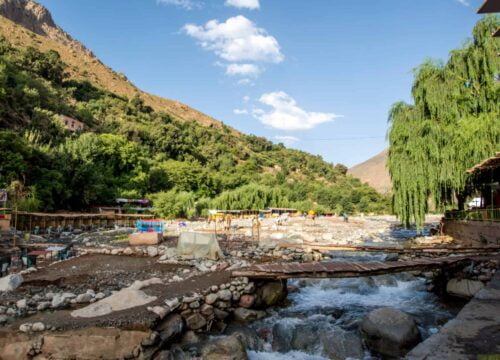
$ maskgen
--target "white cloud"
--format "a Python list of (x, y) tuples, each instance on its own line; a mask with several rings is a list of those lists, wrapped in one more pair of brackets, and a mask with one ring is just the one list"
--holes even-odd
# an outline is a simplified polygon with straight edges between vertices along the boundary
[(222, 23), (216, 20), (210, 20), (205, 25), (187, 24), (182, 28), (188, 35), (199, 41), (201, 47), (205, 49), (213, 51), (218, 56), (226, 61), (235, 62), (262, 62), (279, 63), (284, 60), (284, 56), (281, 51), (278, 41), (264, 30), (242, 15), (229, 18)]
[(227, 65), (226, 70), (226, 75), (233, 76), (255, 77), (259, 76), (261, 72), (261, 68), (257, 65), (253, 64), (238, 64), (235, 63)]
[(299, 141), (300, 139), (296, 138), (298, 137), (283, 135), (279, 135), (274, 137), (277, 140), (286, 144), (291, 144)]
[(250, 96), (246, 95), (242, 98), (242, 99), (244, 103), (248, 103), (250, 100)]
[(244, 8), (252, 10), (259, 9), (260, 7), (259, 0), (226, 0), (225, 3), (226, 6), (230, 6), (238, 8)]
[(157, 3), (161, 4), (178, 6), (188, 10), (197, 9), (202, 7), (202, 5), (200, 2), (193, 0), (157, 0)]
[(470, 3), (469, 0), (455, 0), (457, 1), (461, 4), (468, 7), (469, 5), (470, 7)]
[(250, 79), (248, 78), (242, 78), (244, 79), (240, 79), (237, 83), (238, 85), (245, 86), (252, 86), (256, 84)]
[(295, 100), (286, 93), (281, 91), (262, 94), (259, 101), (263, 104), (272, 108), (267, 111), (260, 109), (254, 109), (252, 115), (264, 124), (277, 129), (293, 131), (300, 130), (306, 130), (311, 129), (323, 123), (330, 122), (342, 115), (337, 115), (333, 113), (308, 112), (298, 106)]
[(248, 114), (248, 110), (244, 109), (234, 109), (233, 112), (235, 115), (246, 115)]

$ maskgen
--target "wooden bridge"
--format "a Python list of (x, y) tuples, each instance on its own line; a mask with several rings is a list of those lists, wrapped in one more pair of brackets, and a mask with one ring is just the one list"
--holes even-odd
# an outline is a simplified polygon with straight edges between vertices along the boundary
[(382, 262), (378, 261), (364, 262), (322, 262), (300, 263), (258, 264), (253, 265), (250, 267), (237, 270), (232, 272), (232, 277), (246, 277), (258, 279), (278, 279), (301, 278), (342, 278), (351, 277), (370, 276), (409, 271), (426, 271), (438, 268), (449, 268), (457, 266), (463, 266), (473, 261), (481, 261), (493, 259), (500, 259), (499, 255), (491, 256), (461, 256), (419, 259), (408, 261), (404, 261)]

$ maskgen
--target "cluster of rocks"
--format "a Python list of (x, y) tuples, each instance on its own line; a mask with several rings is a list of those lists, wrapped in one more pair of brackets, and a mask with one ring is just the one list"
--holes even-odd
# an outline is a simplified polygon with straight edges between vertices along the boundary
[(163, 245), (155, 246), (142, 246), (120, 247), (114, 247), (107, 244), (105, 245), (101, 245), (96, 248), (91, 248), (92, 244), (87, 243), (87, 247), (79, 248), (79, 252), (81, 255), (92, 254), (119, 255), (134, 256), (163, 257), (164, 259), (176, 257), (176, 249), (167, 247)]
[(49, 310), (55, 310), (67, 308), (71, 306), (76, 306), (83, 304), (92, 303), (104, 298), (108, 295), (102, 292), (95, 293), (93, 289), (89, 289), (85, 292), (77, 295), (71, 292), (54, 292), (50, 291), (39, 293), (33, 295), (27, 294), (19, 300), (6, 302), (4, 306), (0, 306), (0, 323), (5, 323), (17, 317), (22, 317), (36, 314), (38, 312)]
[(249, 282), (248, 278), (240, 278), (219, 286), (214, 285), (200, 293), (193, 293), (181, 298), (174, 298), (165, 300), (165, 306), (158, 306), (147, 308), (162, 318), (171, 312), (175, 311), (181, 315), (187, 329), (197, 331), (203, 331), (210, 330), (213, 326), (222, 327), (224, 320), (230, 317), (238, 322), (245, 322), (260, 319), (266, 315), (265, 311), (259, 310), (277, 304), (286, 298), (286, 285), (280, 282), (268, 282), (257, 285), (253, 282)]
[(252, 246), (242, 250), (234, 250), (229, 253), (232, 257), (249, 259), (254, 260), (260, 260), (264, 258), (272, 258), (287, 261), (297, 261), (302, 262), (321, 261), (325, 257), (320, 252), (314, 251), (309, 247), (285, 248), (281, 247), (278, 245), (267, 245), (263, 246)]
[[(246, 348), (253, 348), (250, 344), (256, 344), (259, 340), (256, 333), (248, 335), (253, 331), (248, 328), (239, 329), (236, 334), (227, 330), (234, 326), (227, 323), (232, 320), (242, 324), (266, 317), (266, 308), (281, 303), (286, 297), (287, 291), (286, 284), (279, 281), (274, 281), (259, 283), (250, 282), (248, 278), (238, 278), (228, 283), (212, 286), (199, 293), (194, 293), (178, 298), (171, 298), (164, 301), (165, 305), (149, 307), (148, 310), (157, 314), (160, 320), (150, 337), (142, 342), (141, 354), (147, 354), (169, 345), (170, 350), (162, 352), (165, 359), (175, 355), (180, 356), (185, 353), (178, 346), (183, 345), (184, 350), (190, 349), (190, 356), (203, 356), (203, 359), (218, 359), (223, 358), (246, 359)], [(207, 332), (230, 335), (210, 340), (205, 336)]]
[(480, 290), (492, 279), (496, 272), (499, 264), (498, 260), (488, 260), (490, 261), (474, 262), (460, 270), (455, 269), (447, 271), (442, 269), (438, 269), (430, 271), (416, 271), (412, 272), (414, 276), (424, 277), (426, 280), (427, 290), (442, 294), (446, 293), (450, 295), (465, 298), (472, 298), (474, 294)]

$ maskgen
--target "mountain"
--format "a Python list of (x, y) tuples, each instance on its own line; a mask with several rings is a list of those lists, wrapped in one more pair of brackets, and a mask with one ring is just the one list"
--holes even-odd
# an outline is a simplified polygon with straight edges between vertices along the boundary
[(390, 199), (377, 193), (375, 189), (346, 174), (346, 167), (340, 164), (334, 165), (306, 152), (290, 149), (261, 137), (243, 134), (200, 112), (176, 101), (160, 98), (137, 89), (123, 74), (118, 74), (101, 62), (84, 46), (56, 25), (48, 10), (31, 0), (0, 0), (0, 188), (10, 189), (10, 206), (27, 211), (89, 211), (100, 205), (114, 205), (117, 198), (152, 200), (154, 213), (163, 217), (194, 217), (207, 214), (209, 209), (262, 209), (268, 207), (294, 207), (305, 213), (312, 209), (318, 212), (379, 213), (388, 211)]
[(89, 80), (92, 84), (129, 98), (138, 95), (143, 99), (145, 103), (157, 111), (163, 111), (182, 121), (194, 121), (207, 126), (221, 126), (220, 122), (207, 115), (180, 102), (159, 97), (145, 92), (139, 89), (127, 79), (125, 75), (116, 72), (102, 63), (93, 53), (82, 44), (74, 39), (56, 24), (48, 10), (43, 6), (31, 0), (0, 0), (0, 35), (8, 39), (12, 45), (22, 48), (32, 46), (42, 51), (53, 50), (57, 51), (68, 66), (67, 70), (72, 78), (83, 80)]
[(389, 193), (392, 189), (392, 185), (388, 170), (387, 171), (386, 165), (388, 157), (388, 151), (386, 148), (385, 150), (373, 157), (359, 164), (354, 166), (348, 170), (348, 174), (358, 178), (363, 182), (367, 183), (381, 193)]

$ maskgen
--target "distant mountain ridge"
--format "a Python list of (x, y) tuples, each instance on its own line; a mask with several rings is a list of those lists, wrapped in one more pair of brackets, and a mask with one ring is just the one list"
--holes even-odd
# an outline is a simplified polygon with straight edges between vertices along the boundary
[(392, 191), (392, 185), (390, 176), (386, 166), (388, 155), (388, 149), (385, 150), (373, 157), (359, 164), (354, 166), (348, 170), (348, 174), (358, 178), (363, 182), (366, 182), (378, 191), (382, 193), (387, 193)]
[(32, 0), (0, 0), (0, 35), (10, 40), (12, 45), (22, 48), (29, 46), (35, 47), (42, 51), (55, 50), (60, 54), (63, 61), (71, 67), (67, 70), (72, 78), (86, 80), (99, 87), (104, 88), (129, 98), (138, 95), (150, 106), (157, 111), (162, 111), (181, 121), (195, 121), (206, 126), (223, 126), (220, 122), (209, 116), (180, 102), (153, 95), (140, 90), (123, 75), (116, 72), (102, 63), (93, 53), (82, 44), (73, 38), (56, 24), (49, 10)]

